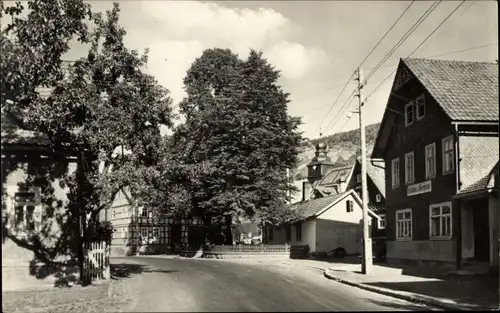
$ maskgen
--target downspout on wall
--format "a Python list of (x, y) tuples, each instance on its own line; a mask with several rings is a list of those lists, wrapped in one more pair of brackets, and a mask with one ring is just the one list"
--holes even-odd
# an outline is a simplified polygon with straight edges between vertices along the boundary
[[(459, 270), (462, 266), (462, 223), (462, 209), (461, 202), (459, 199), (457, 202), (458, 206), (456, 210), (458, 216), (457, 223), (457, 232), (456, 253), (456, 265)], [(459, 141), (458, 124), (454, 124), (455, 130), (455, 165), (456, 187), (456, 194), (459, 192), (461, 184), (460, 177), (460, 163), (461, 159), (460, 158)]]

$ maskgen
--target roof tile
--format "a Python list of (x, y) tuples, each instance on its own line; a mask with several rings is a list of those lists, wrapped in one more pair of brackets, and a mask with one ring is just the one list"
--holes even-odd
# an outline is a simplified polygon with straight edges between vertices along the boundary
[(346, 192), (343, 193), (337, 194), (332, 196), (328, 196), (312, 200), (305, 201), (292, 205), (291, 210), (297, 210), (304, 220), (314, 216), (346, 194)]
[(498, 64), (489, 62), (475, 62), (442, 60), (428, 59), (408, 58), (403, 60), (406, 65), (419, 80), (440, 105), (448, 116), (453, 120), (472, 121), (499, 121), (498, 90)]

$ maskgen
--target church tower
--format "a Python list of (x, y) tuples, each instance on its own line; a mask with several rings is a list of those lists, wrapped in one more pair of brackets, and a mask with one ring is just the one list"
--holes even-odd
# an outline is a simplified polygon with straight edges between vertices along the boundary
[(327, 154), (327, 146), (321, 142), (316, 145), (316, 150), (315, 155), (312, 160), (308, 165), (308, 180), (311, 185), (315, 182), (322, 179), (324, 177), (328, 170), (334, 167), (334, 165), (330, 158)]

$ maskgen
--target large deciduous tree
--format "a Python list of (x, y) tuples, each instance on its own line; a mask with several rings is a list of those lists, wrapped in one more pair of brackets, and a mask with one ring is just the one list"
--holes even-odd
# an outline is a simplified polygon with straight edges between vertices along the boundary
[[(25, 125), (30, 129), (45, 134), (54, 148), (70, 148), (80, 159), (78, 174), (68, 178), (69, 199), (80, 207), (78, 214), (88, 217), (87, 230), (91, 229), (100, 211), (111, 204), (117, 192), (125, 186), (131, 187), (132, 192), (138, 190), (141, 176), (149, 174), (151, 167), (158, 162), (162, 149), (158, 149), (161, 143), (160, 125), (171, 126), (172, 113), (169, 92), (143, 70), (147, 62), (147, 51), (142, 55), (124, 45), (125, 30), (119, 25), (119, 7), (116, 3), (104, 18), (101, 14), (91, 14), (91, 21), (96, 25), (92, 31), (88, 31), (84, 17), (90, 14), (89, 6), (80, 0), (35, 0), (28, 3), (32, 10), (25, 19), (16, 17), (23, 9), (18, 3), (14, 8), (5, 8), (1, 15), (11, 14), (13, 23), (2, 34), (2, 106), (19, 113)], [(63, 69), (61, 58), (69, 49), (68, 42), (76, 36), (89, 47), (87, 56), (77, 60)], [(37, 90), (39, 86), (51, 87), (52, 91), (47, 96), (41, 96)]]
[[(177, 164), (168, 171), (160, 169), (155, 184), (157, 190), (165, 190), (164, 194), (157, 194), (156, 199), (169, 198), (181, 189), (185, 199), (183, 209), (188, 209), (193, 215), (203, 217), (208, 225), (213, 217), (223, 224), (245, 217), (253, 218), (264, 223), (279, 224), (287, 221), (293, 216), (286, 204), (290, 190), (294, 189), (286, 174), (286, 169), (296, 165), (301, 136), (297, 130), (300, 120), (287, 115), (288, 94), (283, 91), (278, 83), (279, 73), (263, 58), (262, 54), (252, 50), (247, 60), (242, 60), (228, 49), (208, 49), (193, 63), (184, 80), (187, 97), (180, 103), (180, 110), (187, 120), (176, 129), (171, 143)], [(172, 175), (173, 168), (177, 168), (176, 173), (181, 176)], [(232, 242), (229, 235), (226, 242)]]

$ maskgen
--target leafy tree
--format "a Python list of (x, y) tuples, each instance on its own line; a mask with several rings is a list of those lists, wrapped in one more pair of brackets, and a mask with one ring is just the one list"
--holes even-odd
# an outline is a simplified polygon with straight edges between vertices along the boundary
[[(164, 195), (157, 195), (161, 202), (165, 202), (170, 193), (182, 189), (181, 194), (190, 199), (181, 206), (193, 215), (203, 217), (207, 226), (213, 218), (224, 224), (245, 217), (253, 218), (265, 223), (281, 223), (290, 218), (286, 203), (289, 190), (294, 189), (286, 175), (286, 168), (293, 168), (297, 161), (297, 151), (301, 143), (301, 137), (297, 130), (300, 120), (287, 115), (288, 96), (277, 83), (280, 74), (258, 53), (252, 50), (247, 60), (243, 61), (228, 49), (208, 49), (193, 63), (184, 80), (187, 96), (180, 104), (181, 113), (185, 115), (187, 121), (177, 128), (171, 142), (177, 164), (168, 171), (160, 170), (154, 184), (157, 190), (165, 190)], [(228, 234), (227, 241), (232, 242)]]
[[(137, 51), (128, 49), (124, 43), (125, 30), (119, 25), (119, 6), (115, 3), (112, 10), (108, 11), (105, 18), (100, 14), (90, 15), (96, 27), (92, 32), (88, 31), (83, 20), (90, 13), (88, 5), (79, 0), (62, 1), (36, 0), (27, 4), (32, 10), (26, 20), (15, 17), (23, 10), (19, 3), (13, 8), (6, 8), (5, 12), (13, 16), (13, 23), (2, 35), (2, 47), (8, 49), (2, 53), (8, 61), (2, 60), (2, 87), (2, 107), (7, 103), (9, 112), (22, 112), (20, 116), (27, 127), (48, 137), (52, 146), (57, 149), (70, 148), (79, 158), (78, 174), (68, 177), (69, 201), (80, 208), (75, 217), (89, 216), (85, 234), (88, 238), (96, 222), (98, 213), (111, 204), (117, 192), (125, 186), (130, 186), (133, 194), (138, 192), (142, 174), (146, 176), (160, 159), (161, 145), (160, 125), (171, 126), (171, 101), (168, 90), (159, 85), (153, 77), (145, 73), (143, 69), (147, 62), (147, 52), (140, 56)], [(60, 58), (69, 48), (68, 41), (78, 35), (82, 42), (89, 44), (88, 55), (64, 69)], [(41, 86), (52, 87), (52, 91), (43, 98), (36, 89)]]

